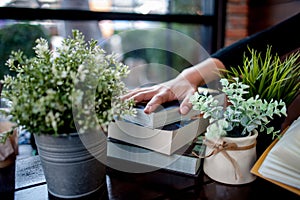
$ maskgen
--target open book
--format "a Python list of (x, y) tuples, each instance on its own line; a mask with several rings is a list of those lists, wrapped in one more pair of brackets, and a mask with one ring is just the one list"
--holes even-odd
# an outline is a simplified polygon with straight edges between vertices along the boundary
[(290, 127), (285, 131), (280, 139), (276, 139), (267, 149), (258, 160), (251, 170), (252, 173), (267, 180), (276, 184), (297, 194), (300, 195), (300, 133), (300, 117), (294, 121)]

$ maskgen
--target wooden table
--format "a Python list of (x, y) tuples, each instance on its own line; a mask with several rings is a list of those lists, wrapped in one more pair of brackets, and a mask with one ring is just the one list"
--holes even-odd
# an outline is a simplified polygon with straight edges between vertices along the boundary
[[(136, 174), (126, 173), (107, 168), (106, 183), (106, 187), (102, 190), (85, 199), (133, 200), (161, 199), (166, 200), (176, 199), (185, 200), (194, 199), (205, 200), (237, 200), (278, 199), (285, 199), (287, 200), (300, 199), (297, 195), (266, 181), (262, 179), (258, 178), (253, 182), (249, 184), (234, 186), (217, 183), (209, 178), (203, 173), (197, 178), (170, 173), (162, 171), (157, 171), (140, 174)], [(14, 165), (0, 170), (0, 200), (7, 200), (12, 199), (21, 200), (36, 200), (57, 199), (48, 194), (46, 182), (40, 162), (39, 155), (22, 159), (18, 159)]]

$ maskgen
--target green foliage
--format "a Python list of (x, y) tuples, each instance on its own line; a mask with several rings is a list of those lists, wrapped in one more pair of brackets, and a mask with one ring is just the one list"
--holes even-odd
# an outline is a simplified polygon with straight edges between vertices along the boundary
[(232, 69), (226, 70), (224, 76), (228, 79), (232, 81), (234, 77), (242, 77), (242, 82), (250, 86), (249, 93), (244, 97), (249, 98), (258, 95), (263, 99), (269, 101), (272, 99), (278, 100), (282, 99), (288, 106), (293, 100), (299, 91), (300, 87), (300, 52), (293, 53), (282, 60), (278, 55), (271, 55), (271, 48), (269, 45), (264, 57), (260, 51), (260, 53), (253, 49), (249, 49), (250, 53), (250, 57), (244, 56), (243, 61), (243, 65)]
[(128, 67), (116, 60), (113, 55), (106, 55), (104, 51), (97, 45), (97, 41), (93, 40), (85, 43), (84, 35), (77, 30), (74, 30), (72, 39), (71, 37), (64, 39), (61, 46), (54, 50), (50, 49), (47, 41), (41, 37), (34, 48), (36, 55), (35, 57), (28, 59), (21, 51), (13, 52), (7, 62), (8, 67), (17, 73), (15, 77), (7, 75), (4, 80), (4, 86), (7, 88), (3, 95), (12, 101), (10, 113), (14, 122), (25, 127), (30, 132), (38, 134), (60, 134), (76, 132), (82, 133), (91, 128), (105, 128), (108, 123), (116, 116), (134, 113), (133, 106), (133, 102), (128, 100), (122, 101), (119, 97), (127, 92), (122, 79), (129, 73)]
[(218, 100), (214, 99), (214, 97), (206, 92), (202, 94), (196, 92), (190, 99), (190, 101), (193, 105), (193, 109), (198, 110), (204, 113), (204, 118), (209, 118), (210, 122), (210, 125), (207, 130), (206, 136), (210, 138), (227, 136), (234, 137), (247, 136), (255, 129), (260, 128), (260, 132), (267, 128), (267, 134), (273, 133), (273, 137), (276, 136), (279, 131), (274, 131), (274, 128), (266, 126), (274, 115), (286, 115), (286, 105), (281, 99), (280, 101), (274, 100), (268, 101), (260, 99), (258, 94), (257, 96), (246, 99), (244, 97), (248, 92), (249, 86), (240, 82), (238, 78), (233, 78), (234, 82), (230, 83), (227, 79), (223, 78), (220, 81), (222, 85), (222, 92), (224, 92), (227, 98), (227, 103), (226, 107), (220, 106)]
[(34, 57), (34, 52), (33, 48), (35, 45), (35, 39), (42, 37), (50, 41), (50, 37), (47, 33), (43, 26), (39, 25), (34, 25), (26, 23), (22, 23), (20, 24), (16, 24), (8, 25), (0, 29), (0, 81), (4, 76), (6, 74), (14, 75), (5, 64), (7, 59), (8, 59), (11, 52), (12, 51), (22, 50), (27, 57)]

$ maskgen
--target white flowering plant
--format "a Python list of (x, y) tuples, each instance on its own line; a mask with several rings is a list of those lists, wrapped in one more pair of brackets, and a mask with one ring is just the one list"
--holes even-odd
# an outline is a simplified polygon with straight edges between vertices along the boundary
[(91, 128), (106, 128), (109, 122), (111, 122), (115, 116), (119, 116), (125, 114), (134, 114), (135, 110), (133, 108), (134, 102), (131, 100), (121, 100), (121, 96), (127, 92), (125, 85), (122, 80), (129, 72), (128, 66), (118, 61), (113, 54), (107, 55), (105, 51), (98, 45), (96, 40), (85, 42), (83, 33), (74, 29), (72, 37), (65, 38), (60, 46), (55, 49), (51, 49), (47, 41), (42, 38), (37, 39), (35, 49), (36, 56), (29, 59), (25, 57), (22, 51), (12, 52), (7, 62), (10, 70), (17, 72), (15, 77), (9, 75), (5, 76), (3, 82), (6, 89), (2, 95), (11, 100), (12, 104), (9, 114), (11, 116), (11, 120), (22, 126), (30, 132), (37, 134), (67, 134), (76, 132), (83, 133)]
[(206, 137), (212, 139), (212, 138), (229, 137), (241, 137), (250, 135), (253, 130), (259, 128), (259, 132), (266, 130), (267, 134), (273, 134), (273, 138), (277, 136), (280, 130), (274, 130), (274, 127), (267, 125), (273, 117), (275, 115), (281, 116), (282, 115), (286, 116), (286, 105), (281, 99), (280, 101), (274, 100), (268, 101), (260, 99), (258, 94), (257, 96), (246, 99), (243, 96), (248, 93), (249, 86), (240, 82), (238, 78), (233, 78), (234, 82), (229, 82), (225, 77), (220, 80), (222, 87), (221, 91), (226, 95), (226, 99), (225, 105), (221, 106), (219, 102), (211, 95), (206, 91), (202, 93), (196, 92), (191, 96), (190, 101), (193, 105), (193, 109), (201, 111), (204, 118), (209, 118), (210, 125), (207, 128)]

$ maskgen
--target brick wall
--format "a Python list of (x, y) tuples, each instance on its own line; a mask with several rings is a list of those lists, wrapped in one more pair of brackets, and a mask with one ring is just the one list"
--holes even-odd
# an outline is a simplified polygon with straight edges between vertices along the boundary
[(223, 45), (227, 46), (233, 43), (234, 42), (239, 40), (247, 36), (248, 36), (248, 15), (249, 11), (248, 0), (227, 0), (227, 11), (226, 15), (227, 15), (225, 31), (225, 44)]
[(255, 33), (271, 26), (299, 12), (300, 0), (236, 0), (227, 0), (227, 15), (225, 31), (225, 46), (227, 46), (238, 40), (242, 39), (247, 36)]

